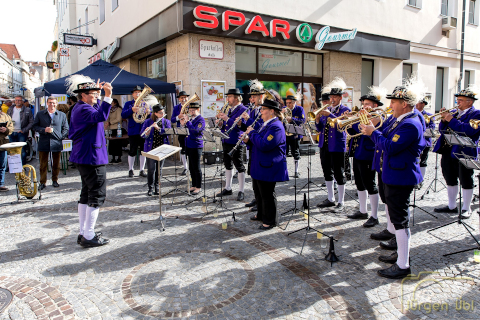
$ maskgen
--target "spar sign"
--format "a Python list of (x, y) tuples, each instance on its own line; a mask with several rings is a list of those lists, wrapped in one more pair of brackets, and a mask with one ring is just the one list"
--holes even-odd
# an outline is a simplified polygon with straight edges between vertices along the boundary
[(327, 42), (328, 43), (353, 40), (357, 33), (357, 28), (344, 32), (330, 33), (330, 26), (324, 26), (314, 34), (313, 28), (307, 23), (299, 23), (296, 27), (292, 26), (289, 21), (282, 19), (274, 18), (269, 21), (264, 21), (260, 15), (255, 15), (248, 21), (245, 14), (241, 12), (232, 10), (224, 10), (220, 15), (218, 10), (213, 7), (203, 5), (199, 5), (194, 8), (193, 13), (195, 20), (193, 24), (196, 28), (200, 28), (213, 30), (221, 26), (222, 31), (231, 33), (232, 29), (243, 26), (245, 35), (252, 35), (256, 34), (264, 37), (279, 38), (285, 40), (290, 40), (291, 34), (301, 43), (308, 43), (315, 38), (315, 50), (321, 50)]
[(64, 44), (68, 45), (81, 46), (92, 47), (97, 44), (96, 43), (96, 39), (95, 39), (91, 36), (90, 36), (71, 34), (64, 33)]

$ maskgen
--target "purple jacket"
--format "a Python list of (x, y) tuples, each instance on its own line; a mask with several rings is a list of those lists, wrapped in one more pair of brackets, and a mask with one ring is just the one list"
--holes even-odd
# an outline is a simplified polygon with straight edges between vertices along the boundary
[[(340, 104), (333, 111), (328, 117), (322, 116), (320, 118), (319, 123), (316, 123), (316, 126), (319, 133), (319, 147), (322, 148), (325, 141), (328, 141), (328, 152), (346, 152), (346, 132), (339, 132), (336, 126), (332, 128), (327, 123), (327, 118), (335, 118), (340, 116), (347, 111), (351, 111), (348, 107)], [(325, 127), (328, 126), (328, 135), (329, 136), (325, 137)]]
[(108, 158), (105, 135), (104, 126), (103, 122), (107, 120), (110, 112), (111, 104), (103, 101), (100, 106), (97, 102), (93, 107), (80, 100), (75, 105), (71, 114), (71, 120), (69, 137), (72, 141), (72, 151), (70, 157), (70, 161), (77, 164), (96, 165), (103, 165), (108, 164)]
[[(228, 120), (222, 127), (221, 131), (224, 133), (229, 129), (231, 128), (237, 118), (241, 116), (247, 109), (243, 104), (239, 104), (235, 109), (233, 113), (231, 108), (228, 114), (229, 119)], [(235, 125), (235, 126), (232, 130), (229, 135), (229, 139), (224, 139), (223, 143), (235, 145), (238, 141), (243, 132), (238, 126), (239, 125)], [(240, 121), (245, 124), (245, 122), (244, 118)]]
[[(165, 135), (165, 128), (171, 128), (171, 122), (167, 119), (164, 117), (159, 125), (161, 129), (161, 134), (163, 138), (163, 144), (169, 144), (169, 140), (168, 135)], [(148, 152), (152, 150), (153, 145), (154, 129), (152, 128), (149, 133), (145, 138), (144, 148), (144, 152)], [(141, 132), (142, 133), (150, 126), (153, 124), (153, 120), (151, 118), (147, 118), (143, 124)]]
[[(435, 129), (436, 125), (434, 121), (433, 120), (427, 125), (426, 123), (426, 128), (433, 129)], [(426, 142), (426, 147), (431, 147), (432, 143), (432, 138), (425, 138)], [(424, 109), (421, 113), (422, 115), (426, 115), (430, 116), (433, 114), (426, 112)]]
[(121, 113), (122, 119), (128, 119), (128, 135), (130, 136), (135, 135), (139, 135), (142, 133), (141, 130), (143, 124), (141, 123), (137, 123), (133, 118), (133, 112), (132, 108), (135, 104), (135, 100), (131, 100), (133, 101), (127, 101), (124, 106)]

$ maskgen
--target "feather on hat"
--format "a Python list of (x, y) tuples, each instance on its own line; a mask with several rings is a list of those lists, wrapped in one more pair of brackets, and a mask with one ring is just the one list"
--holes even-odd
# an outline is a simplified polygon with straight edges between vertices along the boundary
[(327, 91), (322, 90), (322, 93), (327, 93), (330, 95), (342, 95), (345, 91), (347, 87), (346, 83), (345, 82), (342, 78), (338, 77), (335, 77), (334, 80), (329, 83), (324, 87), (329, 88), (330, 88), (330, 92), (325, 92)]
[(478, 99), (476, 97), (474, 97), (480, 93), (480, 88), (473, 84), (471, 84), (465, 89), (460, 91), (459, 93), (455, 94), (455, 97), (462, 96), (466, 97), (476, 100)]
[(255, 95), (264, 94), (265, 92), (264, 86), (263, 85), (258, 79), (254, 79), (249, 81), (250, 92), (248, 93), (251, 95)]
[(74, 74), (67, 78), (65, 82), (65, 86), (67, 87), (67, 92), (69, 95), (73, 95), (76, 93), (83, 91), (96, 90), (101, 90), (98, 88), (96, 88), (96, 84), (94, 80), (87, 76), (82, 75), (78, 74)]
[(380, 101), (386, 97), (388, 90), (385, 88), (377, 86), (371, 86), (367, 95), (361, 96), (360, 101), (366, 100), (370, 100), (374, 102), (379, 106), (383, 106), (383, 103)]
[(405, 86), (398, 86), (393, 90), (392, 94), (387, 95), (386, 99), (398, 99), (405, 100), (409, 104), (413, 106), (422, 101), (425, 97), (426, 91), (427, 93), (427, 88), (424, 84), (422, 80), (413, 74), (411, 77), (405, 80)]

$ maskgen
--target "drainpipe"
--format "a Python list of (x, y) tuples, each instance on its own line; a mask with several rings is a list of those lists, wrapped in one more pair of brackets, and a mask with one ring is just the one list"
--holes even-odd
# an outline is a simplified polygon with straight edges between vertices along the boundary
[(460, 75), (457, 86), (457, 92), (461, 92), (461, 84), (464, 74), (464, 50), (465, 32), (466, 20), (465, 22), (466, 10), (466, 0), (463, 0), (462, 17), (462, 24), (461, 43), (461, 47), (460, 68)]

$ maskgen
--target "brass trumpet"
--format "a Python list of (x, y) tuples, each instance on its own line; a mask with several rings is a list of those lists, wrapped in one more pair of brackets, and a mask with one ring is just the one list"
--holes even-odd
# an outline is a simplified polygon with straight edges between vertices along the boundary
[(426, 114), (424, 115), (425, 121), (428, 125), (431, 121), (436, 119), (434, 118), (444, 113), (449, 112), (453, 114), (454, 113), (458, 111), (456, 107), (450, 109), (448, 109), (437, 113), (430, 116), (426, 115)]
[(470, 126), (475, 129), (475, 130), (479, 128), (480, 124), (480, 120), (471, 119), (469, 122)]
[(311, 121), (315, 121), (316, 115), (320, 112), (324, 110), (329, 107), (330, 107), (330, 104), (326, 104), (326, 105), (313, 112), (311, 111), (307, 113), (307, 118), (309, 122)]
[(337, 121), (336, 123), (338, 131), (343, 132), (345, 131), (348, 139), (354, 138), (362, 135), (362, 133), (354, 134), (356, 135), (351, 135), (348, 133), (348, 129), (351, 129), (354, 124), (359, 123), (367, 125), (371, 119), (375, 118), (379, 118), (379, 124), (375, 128), (377, 129), (381, 127), (388, 116), (387, 112), (381, 108), (375, 108), (366, 114), (362, 113), (346, 119)]

